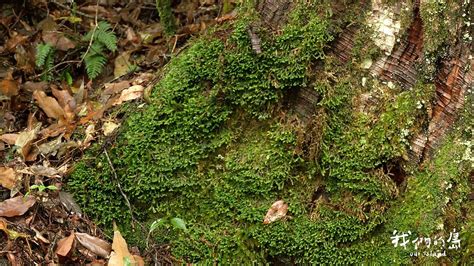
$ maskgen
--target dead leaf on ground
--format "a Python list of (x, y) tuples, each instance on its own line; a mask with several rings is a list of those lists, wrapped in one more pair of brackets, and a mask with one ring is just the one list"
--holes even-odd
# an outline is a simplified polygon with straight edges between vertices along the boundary
[(111, 249), (112, 249), (110, 243), (106, 242), (106, 241), (96, 237), (90, 236), (89, 234), (85, 233), (76, 233), (76, 238), (79, 242), (79, 243), (90, 251), (99, 256), (106, 258), (110, 255)]
[(15, 145), (17, 139), (19, 135), (20, 134), (12, 133), (8, 133), (0, 136), (0, 140), (10, 145)]
[(105, 89), (102, 93), (102, 96), (109, 95), (113, 95), (124, 90), (125, 89), (130, 87), (130, 82), (127, 80), (123, 80), (125, 81), (122, 81), (114, 83), (108, 83), (104, 84)]
[(47, 89), (49, 85), (48, 82), (44, 81), (39, 82), (35, 82), (27, 81), (22, 85), (24, 90), (25, 90), (32, 93), (37, 90), (41, 90), (43, 91)]
[(112, 247), (113, 250), (110, 256), (110, 258), (108, 264), (110, 266), (124, 266), (124, 260), (128, 259), (129, 260), (131, 265), (137, 265), (137, 263), (134, 258), (130, 253), (126, 242), (117, 228), (117, 227), (114, 222), (114, 235)]
[[(76, 214), (80, 217), (82, 216), (82, 212), (79, 206), (75, 201), (72, 195), (72, 194), (69, 193), (64, 191), (59, 191), (59, 197), (60, 201), (62, 204), (66, 209), (68, 211), (72, 213)], [(110, 252), (110, 250), (107, 254), (107, 257)], [(76, 238), (78, 233), (77, 234), (76, 232)]]
[(130, 101), (141, 97), (143, 96), (144, 87), (140, 85), (135, 85), (123, 91), (122, 92), (119, 98), (114, 101), (113, 105), (119, 105), (126, 101)]
[(16, 139), (15, 144), (15, 146), (17, 146), (20, 153), (23, 159), (26, 160), (29, 156), (32, 149), (31, 150), (31, 145), (33, 141), (37, 137), (37, 133), (41, 127), (41, 123), (38, 123), (35, 128), (27, 131), (21, 132)]
[(12, 36), (9, 38), (5, 44), (5, 47), (8, 51), (13, 52), (17, 46), (25, 42), (28, 38), (28, 36), (26, 36), (19, 34), (16, 32), (12, 32)]
[(35, 203), (36, 201), (34, 197), (30, 196), (19, 196), (0, 202), (0, 217), (11, 217), (20, 216), (27, 212)]
[(283, 200), (279, 200), (275, 202), (274, 202), (268, 211), (264, 219), (264, 224), (269, 224), (278, 220), (286, 216), (286, 214), (288, 210), (288, 204), (286, 204)]
[(32, 165), (32, 166), (26, 169), (24, 171), (37, 176), (44, 176), (50, 178), (56, 178), (60, 177), (58, 170), (52, 167), (49, 167), (41, 165)]
[(0, 230), (5, 232), (10, 240), (14, 240), (19, 237), (27, 238), (28, 236), (28, 235), (17, 232), (13, 230), (8, 229), (7, 223), (5, 219), (0, 218)]
[(128, 73), (130, 70), (131, 64), (129, 61), (131, 53), (131, 51), (127, 51), (122, 53), (115, 58), (114, 65), (115, 65), (114, 70), (114, 77), (117, 78)]
[(33, 97), (37, 102), (38, 106), (45, 112), (48, 117), (57, 119), (61, 119), (65, 117), (64, 115), (64, 111), (61, 107), (56, 99), (52, 97), (45, 95), (47, 94), (43, 91), (38, 90), (33, 93)]
[(16, 172), (13, 168), (1, 167), (0, 168), (0, 185), (6, 188), (11, 190), (12, 189), (15, 187), (18, 180), (18, 177)]
[(0, 81), (0, 93), (8, 97), (10, 97), (18, 95), (19, 91), (19, 85), (17, 81), (13, 79), (12, 74), (11, 72), (8, 72), (6, 78)]
[(58, 241), (57, 245), (56, 254), (61, 256), (66, 257), (69, 253), (71, 250), (74, 243), (75, 235), (73, 231), (69, 236), (62, 239)]
[(65, 34), (55, 31), (46, 31), (48, 32), (43, 32), (42, 38), (45, 43), (49, 44), (59, 50), (64, 51), (75, 48), (75, 43), (68, 38), (63, 35)]
[(104, 123), (102, 129), (105, 136), (108, 136), (112, 134), (120, 125), (110, 121), (108, 121)]

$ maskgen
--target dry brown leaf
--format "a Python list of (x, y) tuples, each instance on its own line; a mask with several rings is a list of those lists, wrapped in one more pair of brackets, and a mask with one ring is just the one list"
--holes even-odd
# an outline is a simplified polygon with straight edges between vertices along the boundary
[(101, 239), (96, 237), (90, 236), (89, 234), (83, 233), (76, 233), (76, 238), (79, 242), (79, 243), (90, 251), (101, 257), (106, 258), (110, 255), (111, 249), (112, 249), (110, 244), (104, 240)]
[(131, 51), (126, 51), (117, 56), (114, 61), (114, 77), (117, 78), (123, 75), (128, 73), (131, 65), (129, 61), (131, 53)]
[(69, 236), (62, 239), (58, 241), (57, 245), (56, 254), (61, 256), (66, 257), (69, 253), (71, 250), (74, 243), (75, 235), (73, 231)]
[(75, 48), (75, 43), (71, 41), (71, 40), (64, 36), (64, 34), (56, 31), (46, 31), (48, 32), (43, 32), (42, 38), (45, 43), (49, 44), (59, 50), (64, 51)]
[(82, 144), (84, 147), (88, 147), (89, 146), (91, 141), (94, 139), (95, 129), (95, 124), (91, 124), (86, 128), (85, 133), (86, 135), (84, 140)]
[(56, 153), (59, 148), (61, 147), (62, 141), (62, 135), (57, 138), (53, 140), (42, 144), (38, 146), (39, 152), (44, 155), (47, 155)]
[(108, 121), (103, 124), (102, 129), (105, 136), (108, 136), (112, 134), (120, 125), (110, 121)]
[(35, 129), (31, 129), (33, 130), (24, 131), (18, 134), (18, 135), (15, 141), (15, 146), (22, 148), (28, 144), (30, 142), (35, 139), (37, 134), (37, 130)]
[(52, 97), (47, 96), (45, 92), (38, 90), (33, 93), (33, 97), (37, 102), (38, 106), (45, 112), (48, 117), (58, 119), (63, 119), (65, 116), (64, 111), (61, 107), (56, 99)]
[(41, 165), (34, 165), (30, 167), (29, 168), (30, 172), (35, 175), (38, 176), (43, 176), (51, 178), (56, 178), (60, 177), (58, 170), (52, 167), (49, 167)]
[(10, 145), (15, 145), (17, 139), (19, 135), (20, 134), (12, 133), (7, 133), (9, 134), (4, 134), (0, 136), (0, 140)]
[(109, 95), (113, 95), (124, 90), (125, 89), (130, 87), (130, 82), (127, 80), (123, 80), (125, 81), (122, 81), (114, 83), (108, 83), (104, 84), (105, 89), (102, 93), (102, 96)]
[(126, 101), (130, 101), (141, 97), (143, 96), (144, 87), (140, 85), (135, 85), (123, 91), (122, 92), (119, 98), (114, 101), (113, 105), (119, 105)]
[(283, 200), (279, 200), (275, 202), (274, 202), (268, 211), (264, 219), (264, 224), (269, 224), (278, 220), (286, 216), (286, 214), (288, 210), (288, 204), (286, 204)]
[(59, 103), (61, 107), (66, 108), (68, 105), (70, 109), (73, 110), (76, 108), (76, 102), (72, 95), (70, 94), (68, 90), (60, 90), (53, 87), (52, 89), (52, 93)]
[(31, 151), (31, 145), (34, 139), (36, 139), (37, 133), (41, 125), (40, 122), (34, 129), (26, 131), (20, 133), (16, 139), (15, 144), (19, 149), (20, 154), (22, 155), (23, 159), (27, 160), (27, 158), (29, 155)]
[(37, 90), (41, 90), (43, 91), (47, 89), (48, 87), (48, 82), (44, 81), (38, 82), (34, 82), (28, 81), (23, 84), (23, 89), (27, 91), (32, 93)]
[(1, 167), (0, 168), (0, 185), (6, 188), (11, 190), (12, 189), (15, 187), (18, 180), (18, 177), (14, 169), (13, 168)]
[[(72, 195), (72, 194), (69, 193), (64, 191), (59, 191), (59, 197), (60, 201), (65, 208), (70, 212), (76, 214), (80, 217), (82, 217), (82, 212), (79, 206), (75, 201)], [(109, 250), (109, 252), (108, 255), (110, 252)]]
[(6, 43), (5, 42), (5, 47), (8, 51), (13, 52), (17, 46), (25, 42), (28, 38), (28, 36), (25, 36), (13, 31), (12, 33), (12, 37), (8, 39)]
[(34, 197), (30, 196), (19, 196), (0, 202), (0, 217), (11, 217), (20, 216), (27, 212), (29, 208), (30, 208), (34, 205), (36, 201)]
[(4, 79), (0, 81), (0, 93), (8, 97), (10, 97), (18, 95), (19, 89), (18, 82), (14, 80), (6, 79)]
[(132, 266), (133, 265), (137, 265), (137, 264), (134, 258), (130, 253), (128, 249), (127, 244), (125, 240), (117, 228), (115, 224), (114, 225), (114, 235), (112, 247), (113, 250), (110, 256), (110, 258), (108, 264), (110, 266), (123, 266), (124, 264), (124, 259), (128, 258)]
[(5, 219), (0, 218), (0, 230), (4, 231), (7, 235), (10, 240), (14, 240), (19, 237), (27, 238), (29, 236), (25, 234), (24, 234), (8, 229), (7, 223)]
[(136, 264), (138, 266), (144, 266), (145, 264), (145, 263), (142, 257), (141, 257), (137, 255), (133, 255), (134, 260), (135, 258)]

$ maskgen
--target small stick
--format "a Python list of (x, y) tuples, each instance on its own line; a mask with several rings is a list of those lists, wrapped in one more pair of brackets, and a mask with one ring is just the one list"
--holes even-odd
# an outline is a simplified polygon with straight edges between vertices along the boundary
[(125, 193), (123, 191), (120, 182), (119, 182), (117, 174), (113, 165), (108, 154), (107, 150), (104, 147), (104, 152), (106, 156), (109, 166), (110, 166), (113, 173), (114, 177), (116, 181), (120, 192), (124, 198), (128, 207), (129, 208), (132, 220), (135, 220), (133, 216), (132, 208), (129, 200)]

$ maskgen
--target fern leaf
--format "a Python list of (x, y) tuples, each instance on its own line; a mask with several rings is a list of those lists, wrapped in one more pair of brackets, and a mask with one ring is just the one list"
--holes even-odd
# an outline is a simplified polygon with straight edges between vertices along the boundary
[(104, 45), (107, 49), (113, 52), (115, 52), (117, 49), (117, 39), (115, 35), (112, 31), (106, 31), (108, 32), (103, 32), (103, 33), (97, 36), (97, 41), (98, 41)]
[(54, 50), (52, 46), (48, 44), (38, 44), (36, 48), (36, 65), (37, 67), (41, 67), (45, 65), (46, 61), (46, 60), (50, 54), (54, 53)]
[(95, 54), (93, 55), (89, 55), (84, 58), (85, 65), (87, 73), (90, 79), (93, 79), (97, 77), (101, 72), (103, 68), (107, 61), (107, 60), (103, 55), (99, 54)]

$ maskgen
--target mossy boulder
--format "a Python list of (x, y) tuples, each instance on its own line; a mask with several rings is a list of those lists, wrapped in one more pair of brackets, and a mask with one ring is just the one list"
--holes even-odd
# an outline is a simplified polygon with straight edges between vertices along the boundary
[[(250, 11), (231, 25), (223, 26), (227, 38), (217, 38), (210, 34), (193, 41), (192, 45), (168, 64), (161, 79), (153, 91), (151, 103), (142, 108), (134, 107), (113, 146), (97, 144), (81, 160), (68, 180), (67, 187), (89, 215), (100, 225), (110, 228), (114, 220), (130, 242), (145, 249), (148, 232), (136, 223), (148, 225), (160, 218), (179, 217), (186, 222), (188, 231), (181, 231), (165, 225), (158, 228), (151, 234), (151, 242), (170, 245), (172, 255), (184, 262), (218, 263), (328, 263), (355, 264), (363, 261), (377, 263), (409, 263), (412, 259), (408, 251), (395, 248), (389, 240), (393, 230), (410, 230), (422, 234), (445, 233), (465, 221), (453, 221), (449, 228), (439, 228), (423, 219), (431, 219), (437, 224), (446, 220), (440, 212), (444, 205), (436, 201), (423, 206), (422, 202), (428, 191), (457, 202), (466, 196), (465, 176), (468, 171), (461, 158), (464, 147), (457, 140), (467, 137), (456, 131), (431, 166), (419, 170), (403, 163), (408, 152), (410, 135), (424, 125), (422, 121), (427, 111), (421, 103), (430, 101), (434, 96), (433, 85), (421, 83), (408, 91), (384, 84), (372, 77), (366, 85), (361, 85), (360, 77), (367, 74), (355, 64), (340, 65), (324, 53), (337, 30), (331, 19), (311, 9), (315, 3), (297, 5), (279, 34), (275, 34), (258, 24), (258, 17)], [(302, 88), (311, 88), (321, 96), (316, 106), (322, 115), (317, 116), (320, 132), (318, 156), (311, 159), (301, 151), (299, 136), (302, 129), (283, 102), (292, 92)], [(266, 210), (280, 198), (289, 204), (287, 218), (267, 225), (262, 223)], [(403, 188), (383, 169), (392, 164), (401, 165), (407, 176), (407, 193), (401, 196)], [(376, 111), (358, 111), (358, 101), (363, 93), (381, 93)], [(261, 53), (252, 49), (249, 27), (260, 36)], [(130, 210), (118, 186), (118, 181), (133, 206)], [(444, 182), (456, 182), (452, 190), (443, 190)], [(446, 164), (440, 163), (448, 157), (459, 159)], [(451, 207), (459, 211), (460, 204)], [(104, 148), (111, 159), (110, 165)]]

